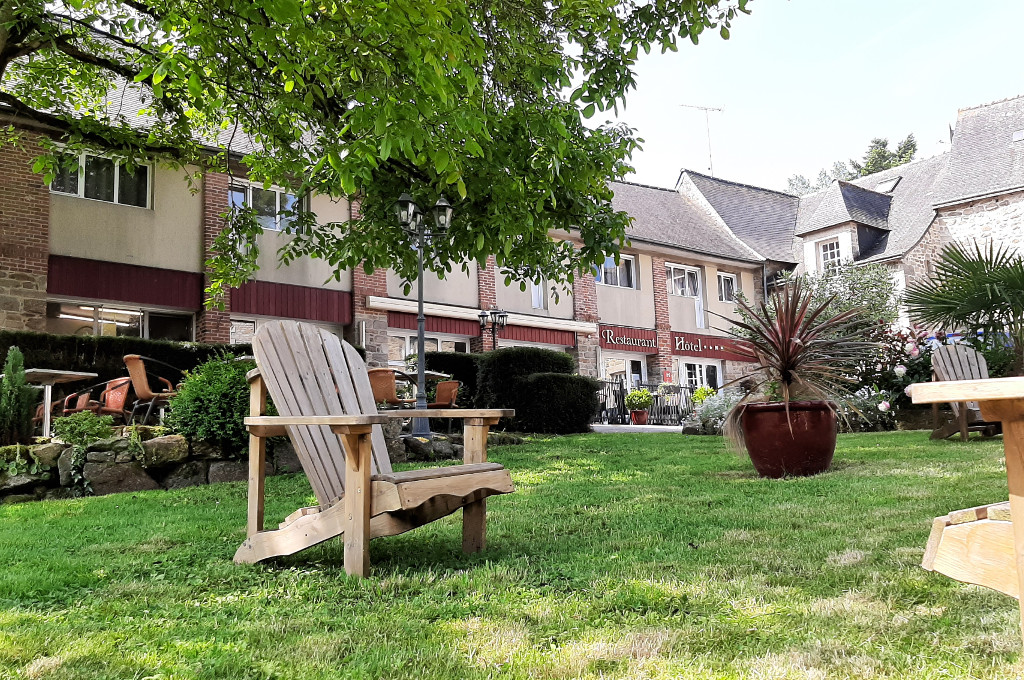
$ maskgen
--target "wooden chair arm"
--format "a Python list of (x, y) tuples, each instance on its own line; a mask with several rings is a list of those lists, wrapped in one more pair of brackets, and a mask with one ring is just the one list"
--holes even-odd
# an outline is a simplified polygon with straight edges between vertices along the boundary
[(372, 425), (383, 424), (387, 422), (387, 416), (381, 415), (332, 415), (330, 416), (263, 416), (247, 417), (244, 422), (250, 434), (259, 437), (282, 436), (286, 434), (286, 427), (299, 425), (312, 426), (329, 426), (333, 432), (340, 434), (359, 434), (370, 431)]
[(496, 420), (505, 417), (512, 417), (515, 413), (514, 409), (456, 409), (432, 409), (426, 410), (408, 409), (385, 412), (388, 418), (410, 418), (417, 417), (440, 418), (479, 419), (483, 418)]

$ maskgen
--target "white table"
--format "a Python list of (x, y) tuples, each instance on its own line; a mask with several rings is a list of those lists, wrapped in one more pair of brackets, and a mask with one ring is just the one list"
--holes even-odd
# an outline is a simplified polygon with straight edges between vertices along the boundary
[(51, 437), (51, 416), (50, 409), (53, 385), (98, 378), (98, 373), (88, 372), (65, 371), (52, 369), (25, 369), (26, 382), (42, 385), (44, 392), (42, 437)]

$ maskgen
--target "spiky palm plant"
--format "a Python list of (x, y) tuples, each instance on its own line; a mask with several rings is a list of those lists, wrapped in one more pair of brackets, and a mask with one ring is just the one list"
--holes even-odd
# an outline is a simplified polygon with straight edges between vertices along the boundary
[(759, 399), (786, 403), (800, 399), (830, 401), (848, 396), (861, 366), (871, 359), (878, 346), (870, 340), (872, 322), (860, 308), (849, 309), (833, 316), (825, 316), (833, 297), (814, 305), (812, 291), (806, 288), (800, 279), (793, 279), (772, 292), (767, 299), (753, 306), (741, 299), (738, 303), (744, 313), (744, 321), (733, 321), (735, 335), (742, 340), (736, 352), (752, 361), (756, 371), (745, 379), (753, 381), (748, 394), (732, 411), (726, 423), (726, 433), (739, 449), (743, 444), (739, 420), (747, 403)]
[(987, 244), (955, 242), (944, 247), (934, 265), (934, 272), (930, 279), (910, 286), (905, 297), (910, 315), (919, 322), (934, 327), (950, 327), (972, 332), (981, 331), (987, 342), (998, 342), (1005, 337), (1014, 347), (1013, 375), (1024, 375), (1024, 255), (1003, 246), (996, 247), (991, 241)]

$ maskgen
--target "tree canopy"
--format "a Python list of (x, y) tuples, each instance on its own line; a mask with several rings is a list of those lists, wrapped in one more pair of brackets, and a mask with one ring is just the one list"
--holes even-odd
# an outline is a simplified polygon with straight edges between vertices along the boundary
[[(688, 0), (650, 3), (631, 0), (235, 0), (0, 0), (0, 107), (55, 131), (64, 149), (102, 148), (131, 165), (150, 158), (181, 167), (199, 164), (248, 174), (254, 181), (293, 187), (300, 195), (315, 193), (361, 199), (361, 215), (350, 222), (318, 225), (312, 215), (297, 210), (284, 228), (295, 236), (280, 254), (285, 262), (305, 254), (329, 260), (337, 273), (365, 262), (367, 269), (391, 267), (410, 280), (415, 276), (415, 250), (398, 227), (391, 206), (406, 190), (424, 207), (445, 194), (456, 208), (449, 235), (433, 242), (428, 267), (436, 272), (495, 253), (499, 267), (521, 278), (565, 283), (575, 272), (618, 252), (629, 217), (611, 209), (609, 182), (628, 173), (630, 156), (640, 142), (630, 128), (608, 124), (588, 128), (585, 119), (622, 105), (634, 82), (634, 67), (641, 50), (676, 50), (682, 38), (695, 42), (709, 28), (728, 39), (731, 23), (749, 0)], [(254, 272), (259, 225), (250, 210), (235, 210), (213, 261), (215, 288), (241, 283)], [(36, 168), (51, 177), (65, 158), (52, 147)], [(573, 230), (580, 245), (549, 238), (549, 233)]]
[(831, 169), (820, 169), (816, 182), (812, 183), (804, 176), (797, 174), (787, 178), (788, 190), (795, 195), (803, 195), (821, 190), (829, 186), (835, 180), (847, 181), (860, 176), (865, 176), (910, 162), (916, 154), (917, 144), (913, 134), (909, 134), (904, 140), (899, 143), (895, 151), (890, 150), (888, 140), (884, 138), (872, 138), (861, 162), (852, 159), (848, 162), (836, 160)]

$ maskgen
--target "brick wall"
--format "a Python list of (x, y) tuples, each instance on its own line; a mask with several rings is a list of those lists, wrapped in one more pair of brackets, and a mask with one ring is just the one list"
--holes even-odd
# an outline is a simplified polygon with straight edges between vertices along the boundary
[(647, 356), (648, 372), (648, 378), (650, 382), (661, 382), (663, 369), (672, 369), (672, 353), (673, 349), (667, 285), (667, 277), (662, 273), (666, 271), (666, 258), (652, 255), (653, 289), (655, 316), (655, 328), (658, 344), (658, 354)]
[(43, 331), (45, 327), (47, 265), (49, 250), (49, 221), (50, 195), (41, 175), (32, 172), (33, 159), (44, 151), (39, 143), (41, 136), (23, 131), (18, 147), (7, 145), (0, 148), (0, 166), (3, 170), (3, 180), (0, 184), (0, 328), (12, 330), (26, 330)]
[(922, 239), (909, 250), (902, 259), (901, 263), (907, 286), (926, 280), (931, 277), (933, 264), (937, 259), (942, 248), (952, 240), (949, 230), (943, 220), (935, 219), (926, 231)]
[(383, 367), (388, 365), (388, 316), (386, 311), (369, 309), (367, 303), (367, 296), (388, 297), (387, 270), (379, 269), (367, 274), (361, 265), (352, 270), (353, 323), (349, 328), (348, 341), (354, 344), (362, 344), (366, 352), (367, 366), (372, 367)]
[[(481, 310), (488, 310), (497, 306), (496, 289), (496, 279), (497, 275), (495, 257), (492, 255), (487, 258), (485, 267), (479, 269), (478, 276), (478, 305)], [(479, 336), (470, 338), (470, 351), (474, 353), (485, 352), (494, 349), (491, 333), (489, 329)]]
[[(597, 303), (596, 282), (591, 271), (580, 273), (578, 271), (572, 286), (573, 316), (574, 320), (597, 324), (600, 320)], [(598, 362), (599, 352), (599, 339), (596, 334), (586, 335), (577, 333), (576, 338), (576, 346), (572, 352), (576, 360), (579, 374), (596, 378), (600, 373)]]
[[(208, 171), (203, 178), (203, 225), (204, 260), (211, 256), (213, 243), (218, 234), (224, 229), (225, 222), (222, 216), (228, 208), (228, 194), (229, 178), (227, 174)], [(196, 331), (196, 337), (199, 342), (210, 342), (225, 343), (230, 342), (230, 315), (228, 311), (230, 304), (230, 291), (224, 299), (224, 310), (203, 308), (198, 315)], [(210, 279), (208, 269), (204, 275), (204, 286), (209, 285)]]

